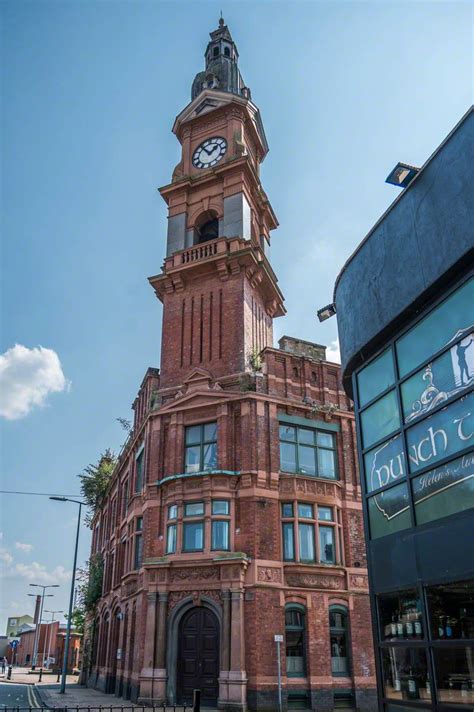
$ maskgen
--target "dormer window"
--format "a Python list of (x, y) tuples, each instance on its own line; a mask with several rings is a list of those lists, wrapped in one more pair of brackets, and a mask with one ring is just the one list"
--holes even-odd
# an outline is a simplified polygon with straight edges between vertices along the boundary
[(214, 58), (219, 56), (219, 46), (218, 48), (217, 46), (213, 48), (213, 56)]

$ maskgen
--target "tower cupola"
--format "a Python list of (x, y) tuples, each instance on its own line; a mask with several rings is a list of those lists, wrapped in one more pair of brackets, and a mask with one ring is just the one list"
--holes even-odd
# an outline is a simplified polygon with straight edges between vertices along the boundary
[(210, 33), (211, 40), (208, 44), (205, 54), (205, 70), (197, 74), (193, 82), (191, 95), (193, 101), (204, 89), (216, 89), (250, 98), (250, 90), (245, 86), (238, 67), (238, 52), (229, 30), (221, 16), (218, 29)]

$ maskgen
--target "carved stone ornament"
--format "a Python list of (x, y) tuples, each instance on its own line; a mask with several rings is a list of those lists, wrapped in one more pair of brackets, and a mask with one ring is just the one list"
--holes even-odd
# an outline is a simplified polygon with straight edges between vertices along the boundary
[(368, 588), (368, 576), (361, 574), (350, 574), (349, 583), (351, 587), (358, 588), (362, 588), (364, 589)]
[(258, 567), (257, 578), (259, 582), (280, 583), (282, 582), (282, 574), (281, 569), (272, 567)]
[(219, 580), (219, 567), (214, 566), (214, 567), (184, 568), (170, 569), (170, 581), (188, 581), (211, 580)]
[(287, 574), (286, 577), (287, 584), (295, 587), (310, 588), (319, 588), (335, 590), (342, 589), (343, 587), (343, 577), (339, 578), (315, 574), (298, 574), (295, 573), (291, 574)]

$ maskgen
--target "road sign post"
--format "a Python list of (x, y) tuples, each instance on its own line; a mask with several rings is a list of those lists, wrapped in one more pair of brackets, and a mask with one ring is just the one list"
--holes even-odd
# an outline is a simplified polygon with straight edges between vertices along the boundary
[(274, 640), (277, 645), (277, 660), (278, 682), (278, 708), (279, 712), (282, 712), (282, 694), (281, 671), (281, 653), (280, 646), (283, 641), (283, 635), (274, 634)]

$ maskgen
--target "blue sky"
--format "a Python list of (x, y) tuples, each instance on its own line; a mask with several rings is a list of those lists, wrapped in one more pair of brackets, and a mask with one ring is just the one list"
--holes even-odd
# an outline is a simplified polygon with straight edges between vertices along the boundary
[[(166, 210), (156, 188), (167, 183), (179, 158), (179, 145), (170, 131), (175, 115), (188, 103), (193, 76), (202, 69), (208, 32), (216, 28), (221, 8), (239, 49), (241, 71), (261, 111), (270, 147), (261, 178), (281, 224), (273, 236), (272, 262), (287, 302), (288, 316), (275, 322), (275, 342), (284, 333), (330, 345), (336, 338), (336, 320), (319, 325), (314, 310), (330, 301), (335, 277), (347, 257), (399, 191), (383, 181), (398, 160), (421, 166), (472, 103), (472, 4), (468, 2), (293, 2), (104, 1), (2, 2), (2, 230), (3, 242), (2, 347), (11, 378), (20, 378), (27, 392), (8, 390), (10, 418), (2, 421), (2, 489), (45, 492), (79, 493), (77, 474), (107, 447), (119, 450), (124, 434), (115, 418), (130, 417), (130, 406), (147, 366), (159, 366), (161, 308), (145, 278), (160, 271), (165, 248)], [(0, 551), (4, 574), (0, 599), (0, 635), (6, 616), (31, 611), (28, 583), (61, 583), (49, 607), (65, 609), (74, 538), (75, 507), (39, 497), (1, 495)], [(89, 535), (82, 529), (80, 559), (87, 559)]]

